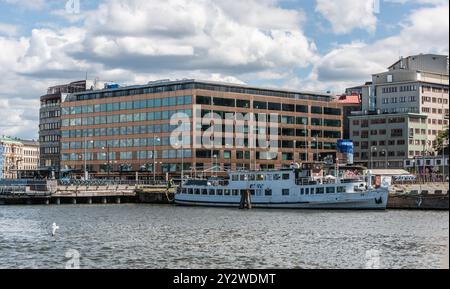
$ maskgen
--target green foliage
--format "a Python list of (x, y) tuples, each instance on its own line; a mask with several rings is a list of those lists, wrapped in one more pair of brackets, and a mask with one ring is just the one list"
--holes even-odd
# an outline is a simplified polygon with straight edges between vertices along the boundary
[[(444, 149), (446, 154), (448, 154), (449, 148), (449, 142), (448, 144), (449, 138), (449, 128), (447, 128), (439, 133), (436, 139), (436, 142), (434, 148), (439, 154), (442, 154), (443, 149)], [(445, 146), (444, 144), (445, 142)]]

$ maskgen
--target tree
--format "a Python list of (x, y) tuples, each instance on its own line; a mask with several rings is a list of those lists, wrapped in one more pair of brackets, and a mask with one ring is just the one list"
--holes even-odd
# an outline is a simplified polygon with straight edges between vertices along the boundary
[(445, 155), (449, 153), (449, 128), (448, 128), (444, 130), (439, 132), (438, 136), (437, 136), (434, 148), (438, 153), (438, 154), (442, 154), (444, 148)]

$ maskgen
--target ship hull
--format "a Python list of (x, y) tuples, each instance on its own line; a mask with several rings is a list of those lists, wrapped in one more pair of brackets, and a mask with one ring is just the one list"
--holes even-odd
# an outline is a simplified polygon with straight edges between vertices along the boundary
[[(302, 200), (270, 200), (269, 198), (259, 197), (252, 197), (251, 204), (253, 208), (289, 209), (338, 209), (343, 210), (347, 209), (364, 210), (385, 210), (387, 205), (388, 193), (377, 191), (359, 194), (346, 194), (342, 196), (338, 195), (330, 196), (326, 196), (318, 198), (313, 198)], [(214, 196), (176, 195), (175, 203), (179, 205), (190, 206), (225, 207), (239, 207), (240, 203), (240, 196)]]

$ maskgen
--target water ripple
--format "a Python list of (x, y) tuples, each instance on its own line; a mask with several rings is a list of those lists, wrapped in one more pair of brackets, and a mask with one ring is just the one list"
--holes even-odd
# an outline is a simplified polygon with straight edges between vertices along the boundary
[[(0, 207), (0, 268), (64, 268), (67, 261), (65, 254), (69, 249), (78, 250), (81, 256), (80, 262), (81, 268), (365, 268), (367, 261), (367, 251), (372, 250), (379, 252), (380, 266), (386, 268), (448, 268), (449, 212), (397, 211), (376, 212), (336, 211), (258, 210), (242, 211), (234, 209), (192, 208), (151, 205), (97, 205), (89, 206), (66, 205), (68, 206)], [(52, 222), (57, 223), (60, 227), (55, 238), (50, 235)]]

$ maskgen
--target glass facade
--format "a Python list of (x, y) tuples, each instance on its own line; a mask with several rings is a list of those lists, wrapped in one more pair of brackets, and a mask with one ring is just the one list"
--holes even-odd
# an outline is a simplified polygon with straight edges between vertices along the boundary
[[(200, 83), (169, 84), (159, 87), (133, 87), (95, 92), (88, 92), (69, 95), (62, 105), (62, 126), (61, 155), (64, 167), (75, 170), (82, 170), (85, 158), (94, 172), (104, 172), (110, 162), (111, 172), (155, 171), (159, 173), (179, 172), (183, 162), (185, 170), (205, 170), (211, 168), (214, 161), (220, 169), (253, 168), (252, 160), (273, 162), (260, 164), (260, 168), (273, 168), (281, 164), (285, 166), (294, 161), (312, 160), (313, 149), (317, 148), (324, 154), (334, 153), (337, 139), (341, 138), (342, 110), (337, 104), (330, 104), (330, 98), (325, 96), (314, 96), (278, 91), (251, 88), (215, 85), (199, 88)], [(254, 134), (245, 120), (238, 117), (235, 113), (246, 114), (255, 112), (255, 118), (260, 124), (265, 123), (267, 127), (258, 127), (256, 134), (275, 134), (279, 138), (275, 143), (279, 153), (269, 153), (253, 149), (251, 138)], [(214, 121), (223, 121), (221, 132), (225, 132), (225, 125), (230, 113), (233, 117), (234, 126), (232, 131), (223, 134), (221, 138), (216, 138), (214, 142), (223, 145), (222, 149), (206, 149), (203, 136), (208, 130), (215, 127)], [(282, 99), (278, 101), (272, 97), (267, 102), (264, 95), (293, 98), (288, 101)], [(203, 117), (209, 114), (213, 115), (209, 124), (204, 123), (197, 117)], [(181, 138), (174, 141), (170, 136), (174, 133), (182, 134)], [(220, 91), (220, 95), (209, 95), (207, 90)], [(277, 131), (270, 130), (270, 125), (277, 125)], [(227, 92), (252, 94), (239, 96)], [(173, 115), (179, 116), (174, 123)], [(276, 114), (275, 118), (269, 116)], [(316, 137), (320, 139), (312, 141)]]

